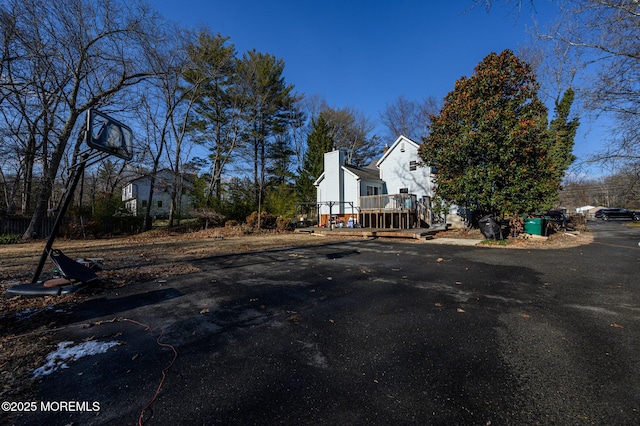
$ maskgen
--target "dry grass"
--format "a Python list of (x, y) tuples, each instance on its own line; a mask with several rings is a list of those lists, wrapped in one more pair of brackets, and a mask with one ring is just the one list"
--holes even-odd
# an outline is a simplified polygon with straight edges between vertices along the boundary
[[(284, 233), (269, 233), (245, 235), (241, 228), (220, 228), (182, 234), (161, 230), (152, 231), (129, 237), (92, 240), (57, 240), (53, 246), (72, 258), (102, 258), (105, 269), (98, 274), (102, 281), (96, 291), (100, 292), (134, 283), (198, 272), (198, 268), (191, 265), (190, 260), (226, 254), (325, 243), (338, 237), (317, 237), (304, 234)], [(51, 338), (61, 312), (72, 310), (74, 305), (90, 298), (91, 294), (77, 294), (59, 297), (9, 298), (5, 296), (6, 288), (18, 283), (30, 281), (41, 255), (45, 241), (0, 246), (0, 377), (2, 384), (0, 400), (19, 400), (29, 394), (34, 389), (33, 370), (41, 365), (47, 353), (56, 347)], [(48, 278), (53, 265), (47, 262), (41, 278)]]

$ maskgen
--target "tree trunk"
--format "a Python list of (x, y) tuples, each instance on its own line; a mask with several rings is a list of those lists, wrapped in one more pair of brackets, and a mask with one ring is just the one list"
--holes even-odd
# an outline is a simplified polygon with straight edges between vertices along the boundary
[[(22, 237), (23, 240), (39, 237), (45, 237), (40, 232), (47, 211), (48, 203), (53, 191), (53, 185), (70, 136), (80, 113), (76, 110), (72, 110), (66, 123), (58, 139), (58, 143), (55, 147), (49, 163), (45, 162), (45, 166), (43, 171), (44, 181), (38, 193), (33, 216), (25, 232)], [(47, 158), (46, 154), (47, 146), (47, 136), (49, 132), (48, 126), (45, 127), (43, 142), (43, 159)]]

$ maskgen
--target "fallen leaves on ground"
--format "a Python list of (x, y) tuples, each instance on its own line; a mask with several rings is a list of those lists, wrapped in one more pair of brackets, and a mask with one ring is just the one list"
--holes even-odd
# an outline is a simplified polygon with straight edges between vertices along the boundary
[[(53, 245), (72, 258), (92, 258), (98, 255), (104, 259), (104, 270), (97, 273), (103, 282), (90, 290), (99, 293), (145, 281), (165, 281), (170, 277), (200, 272), (199, 268), (192, 265), (193, 260), (222, 255), (279, 248), (323, 244), (329, 239), (339, 240), (345, 237), (328, 237), (320, 241), (305, 234), (283, 233), (266, 233), (258, 235), (245, 235), (240, 231), (226, 227), (187, 233), (178, 233), (167, 230), (155, 230), (134, 236), (88, 240), (59, 240)], [(18, 283), (29, 282), (45, 244), (44, 240), (0, 246), (0, 382), (0, 397), (17, 400), (32, 393), (37, 382), (32, 380), (33, 371), (56, 345), (52, 337), (62, 312), (67, 312), (92, 297), (91, 293), (79, 293), (62, 297), (5, 298), (5, 288)], [(41, 278), (48, 278), (53, 265), (47, 264)], [(225, 233), (224, 238), (220, 238), (220, 233)]]

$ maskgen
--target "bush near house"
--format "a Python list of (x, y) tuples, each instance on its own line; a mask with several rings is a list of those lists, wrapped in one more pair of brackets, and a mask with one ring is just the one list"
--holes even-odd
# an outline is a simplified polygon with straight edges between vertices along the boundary
[(263, 210), (258, 216), (258, 212), (253, 211), (246, 219), (247, 226), (252, 228), (275, 229), (277, 220), (276, 216), (273, 215)]

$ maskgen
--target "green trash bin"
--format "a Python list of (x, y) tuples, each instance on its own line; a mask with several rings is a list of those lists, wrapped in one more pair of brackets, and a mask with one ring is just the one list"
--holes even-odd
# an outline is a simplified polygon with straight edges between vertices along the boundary
[(524, 232), (533, 235), (538, 235), (543, 236), (545, 227), (545, 219), (542, 217), (524, 217)]

